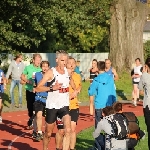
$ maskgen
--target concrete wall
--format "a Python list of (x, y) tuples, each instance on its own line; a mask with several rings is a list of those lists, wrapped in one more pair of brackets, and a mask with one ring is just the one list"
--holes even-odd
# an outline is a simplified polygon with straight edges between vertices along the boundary
[(149, 40), (150, 40), (150, 32), (143, 32), (143, 41), (144, 43)]
[[(48, 60), (50, 63), (51, 67), (55, 67), (56, 65), (56, 60), (55, 62), (56, 56), (56, 54), (54, 53), (40, 53), (42, 57), (42, 60)], [(31, 60), (34, 53), (24, 53), (26, 57), (27, 57), (29, 58), (25, 61), (23, 61), (25, 65), (29, 65), (30, 64), (30, 60)], [(6, 61), (2, 61), (2, 65), (1, 63), (2, 67), (5, 63), (8, 63), (10, 64), (10, 63), (14, 57), (10, 54), (9, 53), (7, 62)]]
[(82, 71), (84, 75), (84, 76), (86, 80), (89, 76), (89, 70), (92, 66), (92, 61), (93, 59), (97, 59), (99, 61), (103, 61), (108, 58), (108, 53), (71, 53), (69, 54), (77, 60), (80, 60), (80, 71)]

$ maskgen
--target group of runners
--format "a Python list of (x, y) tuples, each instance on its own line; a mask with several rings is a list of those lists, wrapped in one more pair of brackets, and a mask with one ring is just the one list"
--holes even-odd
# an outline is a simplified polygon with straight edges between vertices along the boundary
[[(48, 61), (42, 61), (41, 63), (41, 58), (40, 54), (34, 54), (32, 64), (26, 66), (21, 77), (21, 84), (25, 84), (26, 90), (26, 94), (28, 113), (29, 117), (28, 126), (30, 130), (33, 126), (33, 133), (32, 135), (35, 140), (39, 141), (43, 139), (43, 150), (47, 150), (49, 141), (55, 125), (56, 123), (58, 130), (56, 134), (56, 150), (63, 148), (63, 150), (68, 150), (68, 149), (72, 150), (75, 148), (76, 140), (76, 127), (79, 115), (79, 106), (77, 96), (79, 92), (80, 94), (81, 88), (81, 75), (74, 72), (76, 65), (76, 60), (68, 55), (65, 51), (61, 50), (56, 52), (56, 67), (49, 68), (51, 67)], [(42, 116), (45, 116), (45, 122), (46, 120), (45, 129), (45, 134), (42, 133)]]
[[(80, 72), (75, 72), (77, 63), (75, 59), (62, 50), (56, 52), (56, 67), (50, 67), (50, 63), (47, 61), (42, 61), (41, 55), (37, 53), (33, 55), (32, 61), (29, 65), (25, 67), (22, 65), (21, 69), (23, 68), (19, 83), (25, 84), (27, 106), (29, 119), (27, 123), (29, 129), (33, 129), (32, 137), (38, 141), (43, 140), (43, 150), (47, 150), (48, 144), (55, 125), (57, 125), (58, 131), (56, 134), (56, 149), (58, 150), (63, 147), (63, 150), (68, 150), (68, 149), (72, 150), (75, 148), (76, 140), (76, 129), (77, 123), (79, 116), (79, 102), (76, 96), (81, 92), (82, 86), (82, 81)], [(98, 74), (97, 65), (97, 61), (95, 58), (92, 62), (92, 67), (90, 70), (90, 83)], [(0, 71), (2, 75), (1, 77), (3, 84), (1, 84), (1, 89), (4, 90), (10, 74), (14, 73), (9, 67), (6, 77), (6, 79), (4, 73), (1, 69)], [(19, 71), (19, 66), (22, 60), (22, 55), (18, 55), (13, 63), (17, 65), (18, 73)], [(110, 60), (107, 60), (109, 64), (108, 67), (108, 74), (117, 76), (111, 66)], [(44, 115), (46, 123), (45, 126), (45, 132), (43, 135), (42, 128), (42, 119)], [(21, 107), (21, 101), (20, 99), (18, 107)], [(13, 107), (14, 105), (14, 101), (11, 101)], [(96, 74), (93, 77), (93, 71)], [(0, 93), (3, 94), (3, 91)]]
[[(56, 51), (56, 67), (51, 67), (49, 61), (42, 61), (41, 55), (37, 53), (33, 55), (32, 63), (24, 68), (20, 78), (20, 83), (25, 84), (27, 105), (29, 119), (27, 123), (29, 129), (33, 129), (32, 137), (37, 141), (43, 140), (43, 150), (48, 150), (48, 145), (56, 123), (58, 130), (56, 134), (56, 150), (62, 149), (65, 150), (74, 150), (76, 143), (76, 128), (79, 116), (79, 106), (78, 95), (82, 89), (82, 77), (80, 71), (76, 72), (75, 73), (77, 61), (73, 57), (69, 56), (67, 52), (63, 50)], [(92, 67), (89, 71), (90, 76), (89, 80), (91, 84), (88, 90), (88, 92), (90, 99), (90, 119), (93, 120), (95, 115), (95, 128), (96, 130), (98, 122), (100, 122), (104, 108), (108, 106), (112, 106), (116, 99), (116, 91), (115, 80), (118, 80), (118, 75), (115, 69), (111, 66), (111, 62), (108, 58), (104, 61), (98, 61), (94, 58), (92, 62)], [(5, 79), (4, 71), (0, 70), (0, 79), (1, 83), (0, 90), (0, 115), (1, 117), (2, 106), (2, 99), (4, 90), (8, 81), (9, 72), (7, 74)], [(134, 73), (131, 78), (136, 79), (141, 77), (136, 75), (138, 69), (139, 73), (141, 67), (136, 66), (138, 67), (134, 67)], [(42, 122), (44, 116), (45, 118), (45, 131), (43, 135), (42, 128), (43, 122)], [(101, 88), (98, 83), (100, 83), (107, 86)], [(21, 54), (17, 59), (20, 62), (22, 58)], [(94, 107), (95, 105), (95, 114), (93, 116)], [(137, 98), (135, 95), (134, 99), (136, 99)], [(3, 118), (0, 118), (1, 122)], [(21, 104), (17, 107), (21, 106)]]

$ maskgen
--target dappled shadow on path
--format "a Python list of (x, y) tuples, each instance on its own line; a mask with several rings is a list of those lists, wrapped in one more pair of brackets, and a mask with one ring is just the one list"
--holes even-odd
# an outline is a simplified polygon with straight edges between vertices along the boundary
[[(21, 150), (22, 149), (22, 150), (39, 150), (37, 148), (33, 148), (32, 145), (30, 145), (30, 143), (28, 144), (28, 143), (24, 143), (23, 141), (22, 142), (15, 142), (12, 144), (12, 146), (10, 145), (12, 147), (8, 148), (8, 150), (12, 150), (13, 148), (16, 148), (16, 149)], [(11, 142), (10, 140), (3, 140), (3, 142), (1, 144), (4, 145), (8, 147)], [(10, 149), (11, 148), (11, 149)]]

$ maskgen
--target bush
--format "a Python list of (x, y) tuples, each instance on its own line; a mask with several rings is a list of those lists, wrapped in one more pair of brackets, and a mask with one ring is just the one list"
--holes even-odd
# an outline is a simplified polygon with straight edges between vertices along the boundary
[(144, 58), (147, 59), (145, 58), (150, 57), (150, 40), (149, 40), (145, 43), (144, 44)]
[(10, 64), (6, 63), (2, 66), (0, 66), (0, 69), (2, 69), (6, 75), (9, 65)]

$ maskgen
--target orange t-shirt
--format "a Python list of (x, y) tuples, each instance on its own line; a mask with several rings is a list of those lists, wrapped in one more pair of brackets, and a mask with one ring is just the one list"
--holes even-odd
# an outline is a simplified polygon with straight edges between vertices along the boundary
[[(72, 76), (72, 78), (74, 81), (76, 88), (77, 90), (81, 85), (81, 77), (79, 73), (78, 75), (75, 71)], [(75, 109), (79, 108), (79, 105), (77, 97), (75, 98), (70, 100), (70, 101), (69, 109), (72, 110), (70, 109)], [(74, 91), (70, 85), (69, 86), (69, 92), (70, 94), (74, 92)]]

